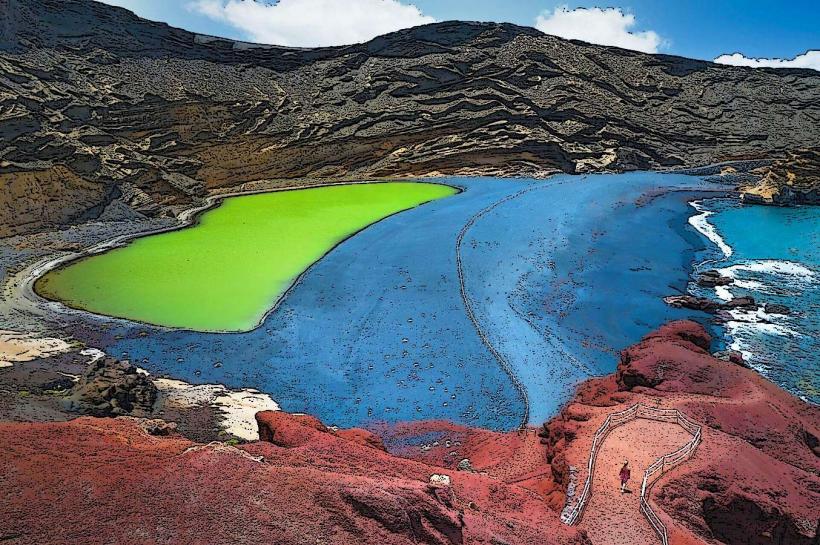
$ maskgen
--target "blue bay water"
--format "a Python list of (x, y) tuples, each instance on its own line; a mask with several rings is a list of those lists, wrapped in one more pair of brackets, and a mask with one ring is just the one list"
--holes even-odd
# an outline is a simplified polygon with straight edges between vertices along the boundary
[[(117, 322), (102, 348), (113, 355), (126, 358), (155, 374), (166, 374), (195, 383), (221, 383), (231, 387), (253, 387), (270, 394), (285, 411), (311, 413), (327, 423), (345, 427), (411, 420), (441, 419), (499, 430), (514, 429), (527, 417), (535, 425), (554, 415), (581, 379), (614, 371), (620, 351), (669, 319), (709, 319), (698, 312), (669, 308), (660, 298), (686, 290), (693, 257), (707, 244), (686, 221), (693, 212), (687, 201), (721, 189), (696, 177), (641, 172), (617, 175), (556, 176), (547, 180), (460, 178), (444, 180), (465, 190), (461, 193), (385, 219), (339, 245), (309, 270), (259, 328), (246, 333), (220, 334), (170, 330)], [(489, 343), (507, 365), (503, 365), (485, 343)]]
[(714, 268), (735, 279), (734, 284), (712, 293), (724, 299), (749, 295), (760, 303), (775, 303), (785, 305), (793, 312), (787, 315), (762, 312), (733, 312), (735, 320), (728, 322), (725, 329), (729, 346), (743, 352), (747, 360), (766, 377), (802, 398), (820, 404), (820, 206), (778, 207), (741, 205), (736, 200), (710, 199), (700, 205), (708, 215), (708, 219), (730, 250), (731, 255), (713, 251), (700, 269)]

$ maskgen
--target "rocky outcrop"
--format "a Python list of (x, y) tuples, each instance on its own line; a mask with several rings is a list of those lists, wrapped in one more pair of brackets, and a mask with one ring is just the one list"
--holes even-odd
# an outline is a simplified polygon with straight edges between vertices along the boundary
[(799, 204), (820, 204), (820, 148), (815, 147), (788, 152), (784, 158), (774, 161), (769, 167), (765, 167), (759, 170), (760, 178), (756, 183), (746, 185), (741, 188), (741, 196), (744, 202), (756, 204), (784, 205)]
[(782, 304), (772, 303), (768, 303), (764, 305), (764, 311), (769, 314), (787, 315), (791, 314), (791, 309), (787, 306)]
[(717, 286), (725, 286), (733, 283), (733, 278), (724, 276), (717, 270), (709, 270), (702, 273), (698, 276), (697, 282), (699, 286), (713, 288)]
[(150, 414), (157, 399), (157, 388), (147, 375), (138, 372), (136, 367), (126, 362), (121, 362), (109, 357), (103, 357), (91, 363), (65, 399), (66, 407), (72, 411), (95, 416), (120, 416), (125, 415), (144, 416)]
[(716, 313), (719, 311), (725, 311), (737, 309), (753, 310), (757, 308), (757, 304), (753, 298), (749, 296), (736, 297), (728, 301), (716, 301), (703, 297), (699, 297), (691, 295), (683, 295), (681, 296), (669, 296), (664, 298), (664, 301), (671, 306), (677, 308), (686, 308), (711, 313)]
[(396, 535), (404, 536), (413, 543), (428, 543), (432, 545), (463, 545), (464, 541), (464, 526), (463, 515), (452, 509), (452, 505), (442, 504), (435, 495), (428, 493), (425, 487), (417, 485), (412, 487), (387, 490), (378, 486), (346, 486), (341, 493), (342, 497), (360, 517), (374, 520)]
[(370, 431), (358, 428), (342, 429), (329, 428), (316, 418), (309, 415), (293, 415), (279, 411), (262, 411), (255, 414), (261, 441), (268, 442), (284, 448), (295, 448), (310, 443), (315, 443), (324, 439), (331, 440), (330, 436), (339, 437), (351, 442), (383, 451), (387, 451), (381, 439)]
[(639, 402), (667, 408), (677, 408), (703, 425), (703, 440), (693, 457), (664, 476), (654, 486), (652, 495), (669, 530), (669, 543), (708, 543), (776, 545), (817, 543), (820, 538), (816, 506), (820, 504), (820, 461), (817, 437), (820, 430), (820, 409), (794, 398), (752, 370), (709, 355), (711, 338), (700, 324), (685, 321), (669, 323), (623, 352), (615, 376), (592, 379), (580, 386), (575, 399), (540, 431), (557, 477), (569, 483), (571, 466), (584, 467), (593, 435), (608, 414)]
[(125, 10), (86, 0), (2, 0), (0, 12), (0, 183), (12, 190), (0, 196), (0, 236), (102, 217), (108, 211), (150, 216), (176, 214), (221, 188), (262, 180), (473, 174), (543, 176), (556, 172), (576, 173), (693, 166), (725, 160), (776, 155), (820, 138), (817, 119), (820, 100), (820, 75), (811, 70), (753, 69), (567, 41), (511, 24), (446, 22), (399, 31), (355, 46), (309, 49), (257, 46), (195, 34), (140, 19)]

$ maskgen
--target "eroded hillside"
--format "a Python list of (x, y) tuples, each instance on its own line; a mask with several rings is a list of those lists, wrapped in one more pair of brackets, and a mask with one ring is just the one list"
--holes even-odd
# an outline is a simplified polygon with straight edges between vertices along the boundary
[(778, 154), (820, 140), (820, 75), (810, 70), (754, 70), (568, 41), (510, 24), (445, 22), (405, 30), (349, 47), (302, 49), (261, 46), (202, 36), (137, 18), (128, 11), (85, 0), (0, 0), (0, 236), (90, 219), (175, 214), (217, 188), (270, 179), (368, 177), (443, 174), (545, 175), (556, 171), (575, 172), (692, 166), (733, 158)]

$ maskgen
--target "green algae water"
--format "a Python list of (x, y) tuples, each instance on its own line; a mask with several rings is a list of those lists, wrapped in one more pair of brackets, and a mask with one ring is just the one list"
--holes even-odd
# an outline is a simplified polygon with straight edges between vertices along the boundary
[(300, 274), (337, 244), (358, 231), (390, 215), (457, 192), (450, 186), (429, 183), (391, 182), (385, 183), (338, 185), (227, 198), (220, 206), (203, 214), (196, 225), (176, 231), (139, 238), (122, 247), (84, 258), (47, 273), (35, 283), (35, 291), (43, 297), (61, 302), (72, 308), (164, 326), (204, 331), (246, 331), (255, 327)]

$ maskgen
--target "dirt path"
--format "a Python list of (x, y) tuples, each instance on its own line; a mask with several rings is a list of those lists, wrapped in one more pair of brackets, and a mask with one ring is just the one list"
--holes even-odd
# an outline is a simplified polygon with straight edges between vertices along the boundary
[[(678, 425), (643, 419), (636, 419), (613, 430), (606, 438), (599, 452), (592, 487), (592, 493), (579, 526), (587, 530), (593, 545), (627, 545), (660, 543), (658, 536), (639, 509), (640, 485), (645, 469), (658, 458), (679, 448), (693, 437)], [(632, 492), (621, 494), (618, 474), (623, 461), (629, 459), (632, 476), (627, 488)]]

